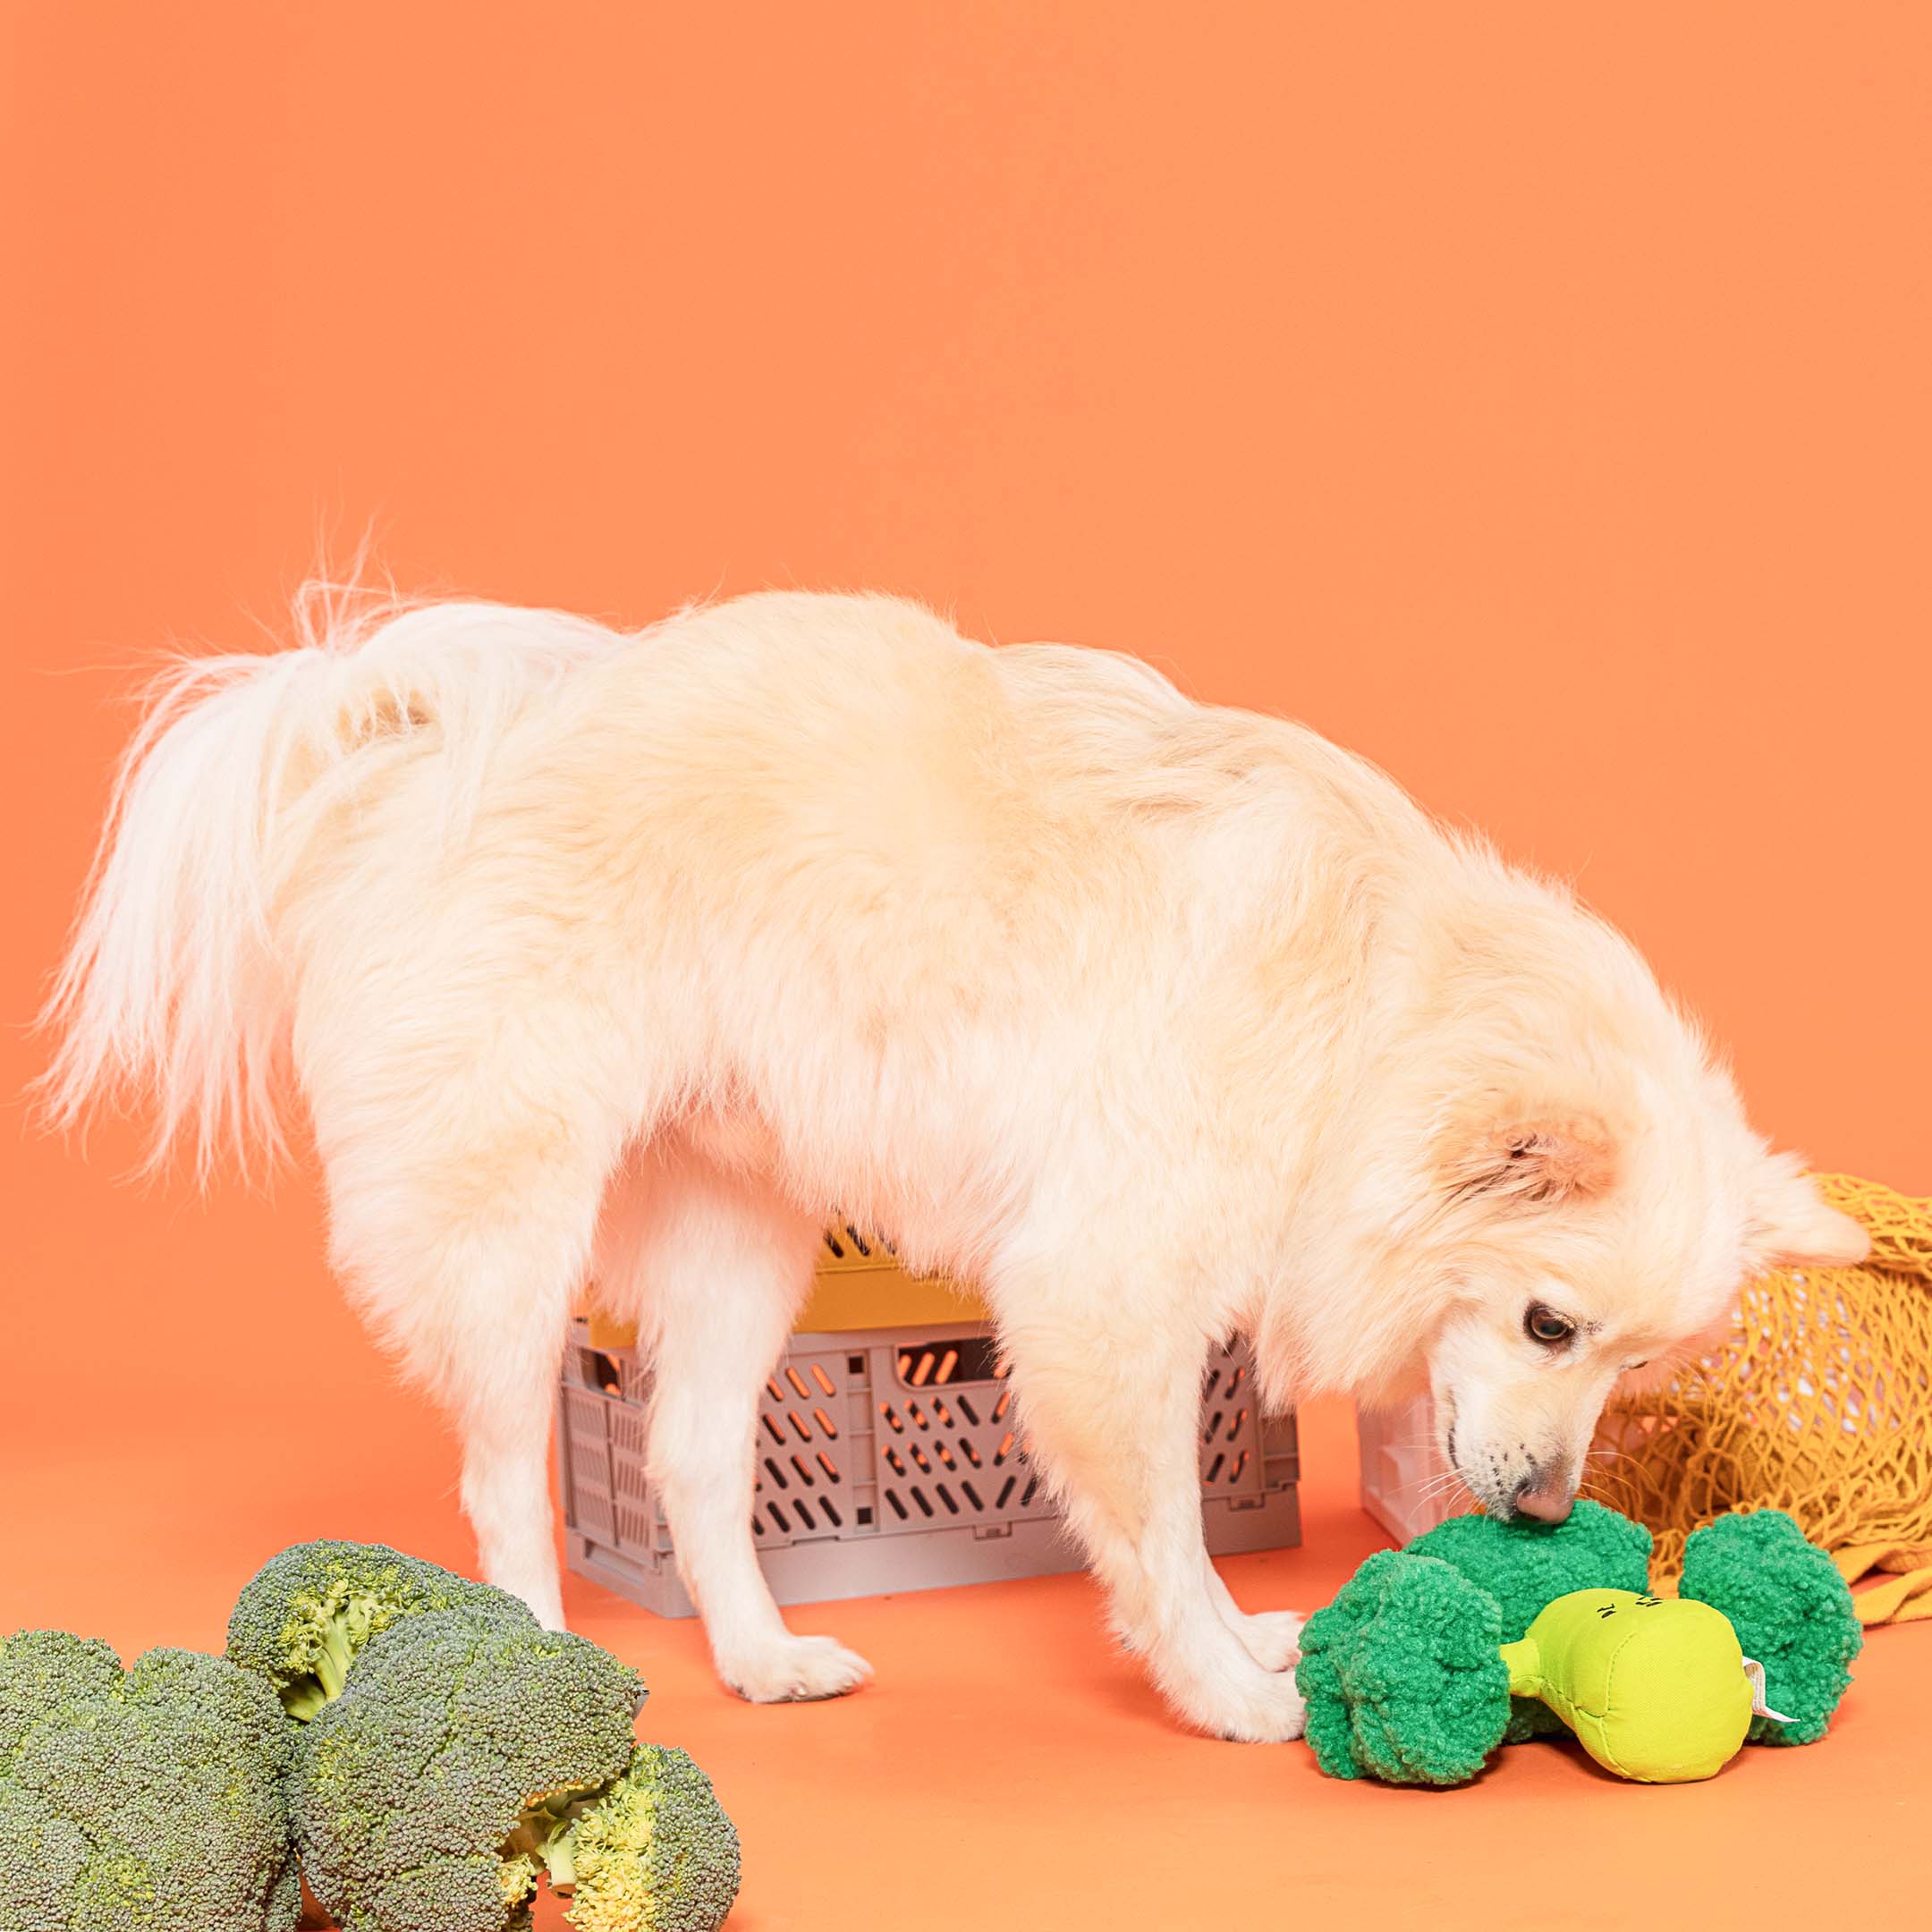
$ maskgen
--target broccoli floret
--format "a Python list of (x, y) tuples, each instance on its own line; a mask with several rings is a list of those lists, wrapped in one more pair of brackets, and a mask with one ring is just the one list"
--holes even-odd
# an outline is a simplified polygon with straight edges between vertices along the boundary
[(554, 1885), (572, 1894), (568, 1917), (580, 1932), (714, 1932), (731, 1911), (740, 1883), (740, 1849), (737, 1831), (716, 1801), (710, 1781), (686, 1752), (648, 1744), (638, 1747), (626, 1771), (594, 1804), (575, 1806), (565, 1829), (542, 1852)]
[(30, 1732), (44, 1724), (64, 1722), (69, 1710), (120, 1695), (124, 1677), (117, 1653), (106, 1643), (52, 1631), (21, 1631), (0, 1644), (0, 1784), (9, 1778), (12, 1764)]
[(1296, 1680), (1306, 1704), (1306, 1735), (1324, 1771), (1341, 1779), (1368, 1775), (1398, 1784), (1455, 1784), (1473, 1777), (1503, 1738), (1511, 1714), (1510, 1672), (1501, 1654), (1497, 1610), (1494, 1599), (1445, 1562), (1409, 1552), (1382, 1551), (1367, 1560), (1330, 1604), (1308, 1620)]
[(296, 1734), (290, 1800), (304, 1867), (317, 1898), (352, 1932), (497, 1932), (524, 1924), (543, 1843), (554, 1835), (572, 1798), (594, 1798), (622, 1776), (631, 1760), (634, 1717), (645, 1693), (637, 1674), (589, 1640), (475, 1607), (411, 1616), (369, 1640), (342, 1692)]
[(118, 1932), (191, 1926), (198, 1932), (286, 1932), (299, 1919), (300, 1897), (284, 1789), (291, 1757), (290, 1727), (268, 1686), (225, 1660), (177, 1650), (150, 1650), (123, 1675), (109, 1647), (58, 1633), (24, 1632), (0, 1645), (0, 1932)]
[(1755, 1715), (1749, 1733), (1751, 1742), (1804, 1745), (1821, 1739), (1851, 1680), (1848, 1666), (1863, 1648), (1862, 1631), (1850, 1591), (1826, 1552), (1807, 1540), (1795, 1521), (1784, 1512), (1767, 1509), (1724, 1515), (1692, 1533), (1686, 1545), (1680, 1594), (1707, 1603), (1729, 1619), (1745, 1655), (1765, 1665), (1765, 1701), (1791, 1722)]
[(292, 1546), (269, 1560), (244, 1589), (229, 1622), (226, 1654), (233, 1661), (269, 1679), (291, 1716), (307, 1722), (342, 1690), (351, 1665), (366, 1643), (401, 1619), (473, 1606), (528, 1624), (535, 1623), (525, 1605), (507, 1593), (382, 1546), (322, 1540)]
[(738, 1837), (701, 1770), (682, 1751), (633, 1742), (632, 1724), (646, 1692), (636, 1674), (589, 1640), (473, 1607), (406, 1619), (367, 1644), (342, 1693), (296, 1734), (291, 1803), (310, 1887), (349, 1932), (510, 1932), (528, 1925), (530, 1904), (543, 1880), (572, 1898), (570, 1918), (584, 1932), (710, 1932), (729, 1912), (738, 1885)]
[[(1452, 1517), (1408, 1545), (1408, 1553), (1445, 1561), (1496, 1599), (1500, 1611), (1502, 1641), (1519, 1642), (1546, 1605), (1578, 1589), (1604, 1588), (1646, 1593), (1652, 1539), (1648, 1530), (1618, 1513), (1587, 1499), (1578, 1499), (1565, 1521), (1507, 1521), (1481, 1513)], [(1504, 1741), (1515, 1743), (1533, 1737), (1567, 1734), (1561, 1719), (1539, 1699), (1513, 1698)]]

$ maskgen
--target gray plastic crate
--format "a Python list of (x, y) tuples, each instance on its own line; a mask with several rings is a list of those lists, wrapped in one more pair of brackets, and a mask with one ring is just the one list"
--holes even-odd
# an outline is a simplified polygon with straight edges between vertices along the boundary
[[(983, 1325), (953, 1324), (795, 1335), (760, 1399), (753, 1529), (766, 1575), (780, 1603), (815, 1601), (1072, 1571), (1082, 1561), (1014, 1426), (1011, 1394)], [(644, 1470), (650, 1369), (633, 1349), (593, 1348), (585, 1323), (576, 1323), (566, 1355), (558, 1412), (560, 1469), (570, 1567), (665, 1617), (694, 1614), (674, 1567), (667, 1527)], [(1261, 1417), (1246, 1343), (1217, 1350), (1204, 1379), (1200, 1462), (1205, 1531), (1210, 1552), (1227, 1554), (1300, 1544), (1295, 1419)]]

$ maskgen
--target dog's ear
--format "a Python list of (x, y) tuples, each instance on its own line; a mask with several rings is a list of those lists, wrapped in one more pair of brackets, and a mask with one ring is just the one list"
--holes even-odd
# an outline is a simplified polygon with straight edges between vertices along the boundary
[(1600, 1196), (1614, 1187), (1618, 1171), (1617, 1148), (1613, 1132), (1601, 1119), (1587, 1112), (1548, 1113), (1521, 1109), (1506, 1109), (1463, 1120), (1445, 1139), (1439, 1165), (1441, 1183), (1457, 1199), (1480, 1196), (1504, 1202), (1546, 1204)]
[(1847, 1267), (1864, 1261), (1870, 1250), (1869, 1235), (1859, 1222), (1827, 1205), (1795, 1156), (1777, 1154), (1762, 1164), (1753, 1190), (1746, 1224), (1746, 1249), (1759, 1269), (1794, 1266)]

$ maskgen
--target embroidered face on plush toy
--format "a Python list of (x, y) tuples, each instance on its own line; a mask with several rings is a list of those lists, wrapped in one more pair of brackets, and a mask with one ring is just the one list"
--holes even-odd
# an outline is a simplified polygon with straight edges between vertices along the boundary
[(1304, 1629), (1298, 1682), (1307, 1703), (1307, 1736), (1326, 1772), (1402, 1783), (1457, 1784), (1477, 1775), (1497, 1745), (1566, 1729), (1606, 1768), (1635, 1781), (1674, 1784), (1715, 1775), (1747, 1741), (1805, 1744), (1823, 1735), (1862, 1640), (1849, 1591), (1826, 1555), (1808, 1542), (1791, 1518), (1773, 1510), (1721, 1517), (1689, 1539), (1680, 1597), (1660, 1600), (1648, 1589), (1648, 1534), (1637, 1523), (1586, 1501), (1561, 1525), (1472, 1516), (1451, 1520), (1401, 1552), (1379, 1552)]

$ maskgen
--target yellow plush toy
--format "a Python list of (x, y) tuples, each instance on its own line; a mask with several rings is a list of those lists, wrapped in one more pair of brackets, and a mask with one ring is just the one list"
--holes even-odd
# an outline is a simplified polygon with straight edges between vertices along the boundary
[(1621, 1775), (1645, 1782), (1681, 1782), (1712, 1776), (1743, 1746), (1754, 1715), (1781, 1717), (1762, 1704), (1762, 1668), (1745, 1657), (1730, 1620), (1708, 1605), (1686, 1598), (1665, 1599), (1624, 1590), (1584, 1590), (1561, 1597), (1538, 1614), (1524, 1639), (1501, 1647), (1512, 1697), (1538, 1699), (1555, 1714), (1597, 1762)]

